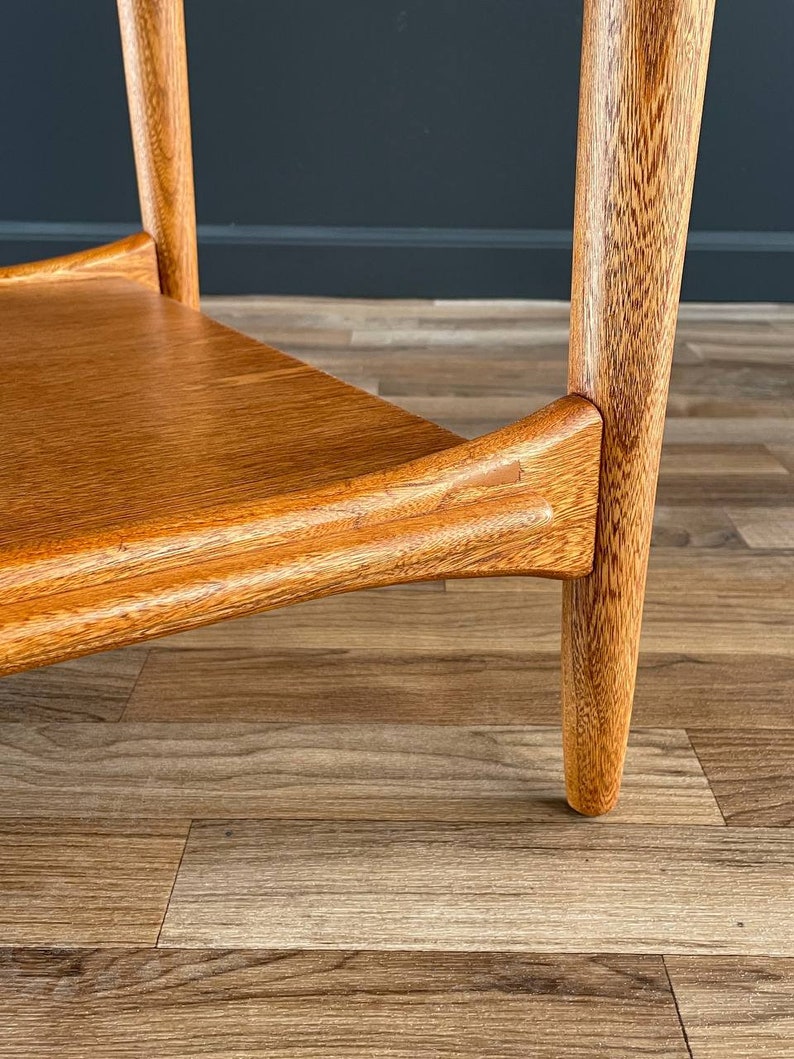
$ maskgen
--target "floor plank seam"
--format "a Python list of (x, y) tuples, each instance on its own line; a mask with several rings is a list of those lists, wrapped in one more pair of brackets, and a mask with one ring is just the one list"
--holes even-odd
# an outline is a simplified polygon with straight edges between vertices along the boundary
[(141, 679), (150, 659), (152, 653), (152, 649), (147, 649), (142, 664), (125, 701), (124, 706), (120, 715), (115, 723), (123, 723), (128, 709), (132, 701)]
[(661, 958), (675, 1008), (679, 1024), (686, 1048), (689, 1059), (694, 1059), (694, 1054), (690, 1043), (688, 1034), (680, 1008), (678, 1000), (667, 964), (665, 955), (662, 953)]
[(187, 848), (193, 824), (193, 819), (188, 824), (182, 851), (174, 873), (174, 876), (156, 938), (152, 948), (156, 950), (159, 946), (160, 940), (173, 896), (177, 880), (180, 872)]
[(688, 729), (684, 729), (685, 734), (694, 755), (699, 764), (704, 777), (713, 797), (725, 827), (729, 826), (718, 797), (714, 790), (706, 770), (691, 737)]
[[(492, 829), (534, 828), (561, 822), (579, 824), (582, 829), (602, 827), (642, 829), (648, 825), (659, 831), (688, 829), (694, 831), (724, 830), (726, 825), (717, 823), (682, 823), (678, 820), (649, 824), (645, 821), (625, 822), (616, 819), (599, 823), (597, 818), (581, 818), (574, 811), (566, 809), (557, 822), (545, 818), (489, 819), (471, 819), (451, 820), (443, 817), (415, 815), (410, 817), (398, 816), (310, 816), (306, 815), (290, 816), (284, 814), (268, 815), (230, 815), (194, 817), (191, 821), (191, 825), (220, 825), (232, 822), (240, 824), (260, 824), (264, 823), (308, 825), (315, 824), (342, 824), (413, 827), (417, 825), (424, 827), (442, 827), (446, 829), (461, 829), (486, 825)], [(786, 831), (786, 826), (739, 825), (743, 830), (766, 831)], [(13, 821), (30, 818), (30, 814), (15, 813), (6, 815), (0, 809), (0, 821)], [(111, 813), (95, 813), (92, 818), (111, 821), (120, 818)], [(38, 820), (48, 820), (54, 818), (43, 815), (31, 817)], [(179, 815), (164, 817), (168, 819), (182, 819)]]

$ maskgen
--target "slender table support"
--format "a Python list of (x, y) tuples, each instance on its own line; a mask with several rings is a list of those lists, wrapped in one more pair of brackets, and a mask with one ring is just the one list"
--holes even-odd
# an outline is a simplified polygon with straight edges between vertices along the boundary
[(576, 193), (569, 391), (589, 398), (603, 414), (604, 430), (594, 569), (588, 577), (563, 585), (563, 721), (568, 801), (577, 811), (594, 816), (610, 810), (618, 796), (633, 698), (648, 553), (705, 80), (714, 0), (585, 0)]
[(199, 308), (199, 292), (195, 209), (183, 0), (117, 0), (141, 211), (145, 229), (155, 239), (162, 293), (193, 308)]

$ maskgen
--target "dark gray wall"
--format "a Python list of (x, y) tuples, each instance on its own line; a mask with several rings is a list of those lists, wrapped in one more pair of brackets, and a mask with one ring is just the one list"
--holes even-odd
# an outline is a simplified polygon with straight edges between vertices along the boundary
[[(207, 292), (270, 292), (381, 295), (564, 297), (568, 296), (581, 0), (186, 0), (203, 288)], [(0, 172), (0, 263), (49, 255), (104, 240), (136, 227), (137, 208), (113, 0), (28, 0), (4, 5), (0, 57), (0, 88), (4, 118)], [(694, 299), (794, 300), (794, 3), (790, 0), (719, 0), (684, 290)]]

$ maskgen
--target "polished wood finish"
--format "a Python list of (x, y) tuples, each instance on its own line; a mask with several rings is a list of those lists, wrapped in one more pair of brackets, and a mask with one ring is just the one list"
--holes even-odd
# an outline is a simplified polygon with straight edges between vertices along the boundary
[[(106, 277), (142, 268), (152, 284), (151, 248), (145, 240), (15, 272), (32, 294), (2, 300), (10, 367), (2, 398), (25, 431), (12, 430), (10, 452), (0, 463), (9, 514), (0, 553), (5, 605), (0, 622), (0, 672), (7, 672), (338, 592), (410, 581), (520, 573), (567, 579), (563, 624), (563, 722), (569, 802), (586, 815), (607, 811), (617, 799), (630, 715), (658, 461), (714, 0), (586, 0), (581, 91), (569, 396), (470, 444), (205, 321)], [(155, 244), (161, 293), (196, 310), (199, 291), (183, 0), (117, 0), (143, 224)], [(47, 277), (94, 274), (91, 293), (72, 284), (68, 306)], [(497, 389), (526, 370), (521, 343), (507, 377), (488, 376)], [(358, 345), (356, 335), (332, 325), (323, 338)], [(459, 340), (454, 329), (434, 333), (435, 348)], [(374, 422), (394, 424), (410, 452)], [(480, 357), (470, 372), (481, 383)], [(545, 337), (560, 337), (556, 321)]]
[[(179, 634), (157, 645), (164, 647), (248, 650), (267, 648), (300, 648), (455, 651), (465, 644), (468, 651), (559, 651), (560, 591), (555, 582), (521, 577), (446, 581), (445, 595), (402, 587), (371, 591), (363, 599), (347, 594), (324, 603), (314, 601), (267, 615), (257, 615)], [(732, 664), (720, 677), (725, 682), (731, 671), (747, 676), (750, 666), (747, 655), (770, 663), (770, 670), (755, 677), (748, 690), (749, 701), (761, 699), (777, 719), (771, 725), (786, 723), (786, 684), (767, 695), (765, 689), (774, 687), (776, 677), (790, 680), (794, 575), (785, 556), (755, 556), (742, 552), (712, 555), (709, 549), (659, 549), (650, 564), (643, 644), (645, 651), (695, 659), (713, 654)], [(734, 694), (729, 700), (733, 717), (741, 715), (741, 703)], [(685, 714), (691, 719), (697, 707), (691, 701)], [(711, 710), (719, 710), (719, 703), (712, 699)]]
[(595, 559), (592, 574), (564, 588), (563, 643), (563, 722), (568, 800), (576, 810), (592, 816), (608, 811), (617, 800), (631, 712), (654, 499), (707, 63), (714, 0), (585, 0), (573, 267), (569, 389), (592, 400), (605, 418)]
[(2, 450), (3, 576), (6, 591), (36, 582), (77, 588), (81, 564), (69, 565), (76, 541), (106, 543), (105, 563), (124, 558), (117, 546), (122, 534), (127, 548), (148, 529), (150, 536), (221, 522), (225, 510), (239, 521), (247, 509), (298, 489), (311, 490), (376, 470), (384, 470), (460, 443), (458, 437), (168, 300), (119, 279), (69, 284), (26, 284), (0, 289), (0, 361), (4, 443)]
[[(120, 279), (102, 279), (70, 284), (19, 284), (0, 289), (3, 426), (3, 546), (5, 563), (19, 552), (27, 563), (35, 560), (39, 541), (48, 549), (59, 541), (109, 535), (144, 525), (210, 521), (215, 511), (273, 499), (291, 491), (314, 489), (376, 470), (384, 470), (461, 443), (458, 436), (177, 304)], [(28, 444), (34, 432), (39, 445)]]
[(183, 5), (182, 0), (117, 0), (141, 211), (144, 225), (156, 243), (161, 288), (163, 293), (195, 309), (199, 304), (198, 267), (186, 48)]
[[(576, 578), (591, 568), (601, 424), (593, 405), (578, 396), (566, 397), (523, 421), (474, 441), (451, 444), (458, 438), (185, 309), (118, 280), (61, 292), (32, 287), (7, 291), (1, 303), (6, 323), (3, 400), (14, 421), (2, 460), (6, 520), (0, 550), (5, 605), (0, 620), (0, 671), (5, 672), (323, 595), (393, 582), (510, 573)], [(62, 378), (56, 366), (68, 356), (73, 371)], [(35, 422), (37, 447), (28, 443)]]
[[(3, 532), (0, 548), (4, 602), (2, 624), (12, 615), (11, 599), (37, 595), (38, 601), (16, 611), (24, 623), (26, 610), (43, 615), (40, 596), (82, 588), (93, 580), (121, 573), (128, 560), (149, 560), (148, 570), (165, 554), (182, 567), (187, 541), (200, 539), (208, 549), (240, 540), (237, 534), (276, 496), (391, 467), (461, 441), (453, 435), (128, 282), (110, 279), (68, 284), (14, 284), (1, 291), (4, 447), (1, 453)], [(54, 647), (53, 628), (42, 636)]]
[[(198, 277), (183, 10), (179, 0), (118, 0), (143, 221), (156, 245), (160, 287), (184, 309), (114, 277), (139, 268), (152, 286), (151, 247), (145, 239), (63, 264), (46, 263), (10, 274), (2, 306), (6, 323), (3, 397), (12, 427), (2, 466), (6, 506), (0, 671), (13, 672), (36, 664), (346, 590), (416, 580), (512, 573), (583, 580), (565, 594), (563, 662), (565, 743), (569, 802), (587, 815), (606, 811), (617, 797), (628, 731), (670, 352), (702, 95), (710, 11), (708, 0), (662, 0), (651, 9), (635, 0), (589, 0), (586, 6), (569, 396), (506, 428), (467, 443), (190, 313), (198, 304)], [(506, 811), (488, 784), (447, 767), (489, 820)], [(437, 759), (477, 758), (480, 735), (454, 740), (440, 731)], [(332, 758), (329, 793), (339, 808), (359, 804), (343, 768)], [(49, 754), (26, 744), (12, 771), (23, 776), (21, 813), (29, 800), (25, 761), (49, 769)], [(690, 756), (707, 821), (719, 824), (719, 812)], [(66, 299), (57, 280), (94, 271), (94, 283), (68, 286)], [(171, 910), (176, 924), (183, 909), (189, 858)], [(204, 814), (206, 802), (194, 794), (172, 811)], [(44, 803), (74, 781), (58, 771)], [(130, 804), (129, 789), (111, 785), (110, 804)], [(310, 751), (318, 734), (301, 733), (295, 750)], [(250, 801), (230, 798), (227, 812), (250, 812)], [(107, 809), (101, 775), (91, 804)], [(304, 927), (288, 920), (279, 944)], [(388, 428), (392, 426), (413, 452), (401, 450)], [(258, 431), (268, 424), (266, 460)], [(383, 730), (389, 746), (406, 736)], [(352, 734), (371, 747), (373, 732)], [(405, 782), (396, 784), (404, 812)], [(301, 814), (289, 798), (284, 813)]]
[(122, 278), (134, 281), (150, 290), (159, 292), (160, 288), (156, 251), (154, 242), (148, 234), (140, 232), (113, 243), (74, 253), (53, 258), (0, 268), (0, 287), (8, 283), (35, 282), (61, 282), (69, 280), (92, 278)]
[[(725, 483), (732, 483), (731, 517), (794, 510), (794, 474), (735, 475), (728, 457), (681, 462), (682, 449), (731, 445), (737, 464), (757, 460), (756, 446), (792, 444), (794, 419), (782, 419), (794, 376), (794, 306), (682, 306), (677, 355), (692, 341), (731, 353), (692, 359), (673, 377), (668, 435), (674, 459), (662, 462), (661, 487), (669, 493), (654, 534), (633, 725), (621, 798), (615, 811), (597, 820), (573, 815), (563, 805), (558, 716), (560, 584), (552, 580), (508, 577), (413, 584), (337, 596), (198, 629), (153, 643), (1, 679), (0, 715), (18, 724), (5, 730), (0, 813), (20, 818), (0, 860), (18, 869), (5, 877), (29, 913), (2, 934), (23, 947), (0, 953), (0, 1055), (56, 1059), (94, 1055), (190, 1059), (208, 1048), (224, 1059), (240, 1054), (345, 1059), (362, 1047), (390, 1059), (432, 1049), (446, 1058), (537, 1054), (545, 1059), (687, 1055), (684, 1030), (696, 1059), (793, 1055), (791, 958), (773, 958), (789, 894), (763, 889), (787, 882), (794, 851), (783, 813), (794, 767), (790, 733), (794, 695), (794, 557), (783, 543), (773, 552), (726, 532)], [(565, 370), (567, 306), (526, 303), (351, 303), (328, 299), (208, 299), (207, 311), (258, 334), (280, 333), (285, 349), (381, 393), (389, 389), (406, 408), (471, 433), (493, 432), (544, 401)], [(167, 886), (141, 892), (135, 841), (114, 837), (108, 823), (152, 841), (182, 805), (224, 821), (232, 808), (327, 819), (330, 830), (347, 821), (338, 859), (316, 857), (329, 893), (321, 912), (329, 950), (256, 950), (244, 933), (240, 949), (157, 949), (152, 940), (178, 868), (169, 851)], [(383, 886), (373, 897), (373, 918), (409, 939), (419, 920), (432, 950), (371, 952), (373, 936), (363, 929), (364, 952), (349, 951), (350, 909), (370, 875), (380, 883), (410, 839), (383, 863), (397, 817), (417, 838), (418, 892)], [(453, 848), (464, 849), (473, 823), (504, 845), (477, 848), (481, 886), (471, 895), (428, 833), (441, 826)], [(243, 890), (256, 929), (266, 936), (271, 915), (257, 856), (246, 856), (235, 877), (232, 925), (239, 925)], [(523, 923), (528, 911), (541, 926), (520, 938), (526, 952), (472, 952), (491, 924)], [(230, 926), (220, 896), (207, 887), (191, 899), (190, 918), (215, 942)], [(509, 380), (520, 346), (539, 356), (516, 396), (487, 397), (495, 377)], [(680, 728), (687, 729), (731, 823), (701, 823), (708, 793)], [(113, 898), (127, 911), (126, 933), (150, 948), (120, 948), (117, 932), (98, 930), (93, 908), (105, 916)], [(503, 883), (511, 835), (532, 867), (519, 900)], [(659, 955), (678, 934), (699, 954), (666, 959), (684, 1027), (680, 1031)], [(291, 866), (292, 832), (284, 816), (269, 860)], [(305, 902), (306, 874), (282, 871), (282, 899)], [(96, 844), (77, 842), (65, 806), (77, 807)], [(233, 857), (234, 824), (217, 831), (217, 862)], [(766, 355), (781, 364), (775, 389), (755, 371)], [(436, 939), (448, 908), (458, 953)], [(728, 939), (754, 956), (708, 956)], [(559, 888), (575, 888), (576, 916), (568, 915)], [(366, 813), (363, 844), (348, 826)], [(488, 365), (478, 394), (474, 362)], [(616, 956), (597, 949), (607, 931)], [(655, 954), (631, 955), (640, 938)], [(731, 919), (730, 894), (745, 895)], [(547, 942), (565, 951), (537, 954)], [(732, 369), (729, 388), (714, 382)], [(139, 820), (119, 819), (135, 806)], [(769, 856), (768, 837), (783, 856)]]
[(0, 1054), (39, 1059), (193, 1059), (202, 1054), (218, 1059), (320, 1059), (359, 1056), (375, 1059), (541, 1059), (602, 1059), (601, 1043), (609, 1042), (609, 1059), (686, 1059), (687, 1053), (662, 959), (655, 957), (532, 956), (506, 953), (318, 952), (117, 949), (56, 951), (40, 949), (0, 953), (0, 1005), (3, 1009), (5, 1038), (16, 1050)]

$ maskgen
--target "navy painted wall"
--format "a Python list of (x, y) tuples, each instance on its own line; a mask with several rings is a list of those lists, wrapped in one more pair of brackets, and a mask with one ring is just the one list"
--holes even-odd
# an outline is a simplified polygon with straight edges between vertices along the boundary
[[(564, 297), (568, 295), (581, 0), (186, 0), (203, 289), (208, 292), (270, 292), (381, 295)], [(0, 169), (0, 263), (48, 255), (110, 238), (136, 226), (137, 208), (113, 0), (28, 0), (5, 6), (0, 44), (0, 92), (4, 101)], [(719, 0), (685, 281), (685, 296), (697, 299), (794, 300), (794, 4), (789, 0)]]

